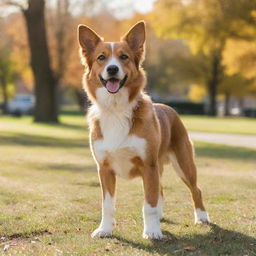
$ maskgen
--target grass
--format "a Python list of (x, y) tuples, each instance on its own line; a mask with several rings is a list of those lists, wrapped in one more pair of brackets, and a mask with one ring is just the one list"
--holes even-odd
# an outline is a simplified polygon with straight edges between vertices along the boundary
[(188, 129), (192, 131), (210, 132), (225, 133), (235, 133), (239, 134), (256, 135), (256, 119), (251, 118), (233, 117), (219, 117), (195, 116), (182, 116), (182, 119)]
[(205, 204), (214, 224), (207, 226), (194, 225), (192, 207), (189, 192), (169, 166), (166, 167), (164, 178), (165, 198), (165, 218), (161, 225), (162, 229), (167, 237), (164, 241), (150, 241), (142, 239), (141, 235), (143, 227), (142, 223), (141, 208), (143, 200), (143, 193), (140, 179), (129, 181), (118, 179), (117, 214), (117, 224), (113, 238), (105, 239), (92, 239), (89, 234), (96, 228), (100, 221), (101, 209), (101, 198), (100, 187), (95, 166), (88, 147), (88, 132), (83, 117), (66, 115), (61, 117), (62, 125), (45, 125), (32, 123), (30, 118), (26, 117), (18, 119), (7, 117), (0, 117), (0, 255), (105, 255), (207, 255), (256, 255), (256, 183), (255, 179), (256, 167), (256, 151), (247, 149), (196, 142), (197, 163), (199, 171), (199, 182), (204, 193)]

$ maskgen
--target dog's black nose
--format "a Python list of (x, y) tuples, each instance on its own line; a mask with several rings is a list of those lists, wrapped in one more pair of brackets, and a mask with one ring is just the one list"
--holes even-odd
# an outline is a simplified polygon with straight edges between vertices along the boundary
[(118, 66), (114, 65), (111, 65), (107, 67), (107, 71), (109, 75), (116, 75), (119, 70)]

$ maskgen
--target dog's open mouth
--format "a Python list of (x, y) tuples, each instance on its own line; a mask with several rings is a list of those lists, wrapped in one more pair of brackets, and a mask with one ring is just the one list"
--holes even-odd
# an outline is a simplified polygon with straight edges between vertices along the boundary
[(127, 79), (127, 75), (125, 75), (124, 79), (120, 80), (116, 78), (109, 78), (108, 80), (104, 80), (101, 75), (99, 77), (101, 82), (103, 85), (108, 91), (108, 92), (113, 94), (118, 92), (124, 85)]

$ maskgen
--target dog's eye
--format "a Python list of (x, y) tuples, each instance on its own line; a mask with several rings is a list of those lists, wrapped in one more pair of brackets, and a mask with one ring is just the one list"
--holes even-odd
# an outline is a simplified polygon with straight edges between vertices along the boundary
[(98, 56), (98, 60), (101, 60), (102, 61), (106, 59), (107, 58), (103, 55), (99, 55), (101, 56)]
[(120, 59), (124, 60), (128, 59), (128, 56), (124, 54), (123, 53), (120, 57)]

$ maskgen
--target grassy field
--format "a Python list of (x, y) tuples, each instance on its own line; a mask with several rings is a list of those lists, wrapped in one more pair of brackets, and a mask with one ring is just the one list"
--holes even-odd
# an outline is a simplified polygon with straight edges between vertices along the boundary
[(225, 133), (249, 134), (251, 134), (256, 135), (256, 119), (250, 118), (219, 117), (195, 116), (182, 116), (182, 120), (183, 120), (187, 128), (192, 131), (212, 132)]
[(256, 255), (256, 151), (247, 149), (208, 144), (200, 142), (195, 142), (199, 177), (199, 182), (204, 193), (204, 200), (213, 224), (208, 226), (193, 225), (193, 212), (189, 192), (170, 167), (166, 167), (164, 178), (165, 198), (165, 217), (161, 226), (167, 238), (163, 241), (150, 241), (142, 239), (142, 223), (141, 208), (143, 200), (143, 193), (140, 179), (129, 181), (118, 179), (117, 212), (117, 225), (112, 238), (106, 239), (92, 239), (89, 234), (96, 228), (100, 221), (101, 209), (101, 194), (96, 169), (88, 148), (88, 133), (84, 119), (80, 116), (73, 117), (67, 115), (61, 117), (62, 125), (41, 125), (32, 123), (29, 117), (18, 119), (0, 116), (0, 255), (95, 255), (99, 256), (106, 255), (118, 256), (123, 255), (215, 255)]

